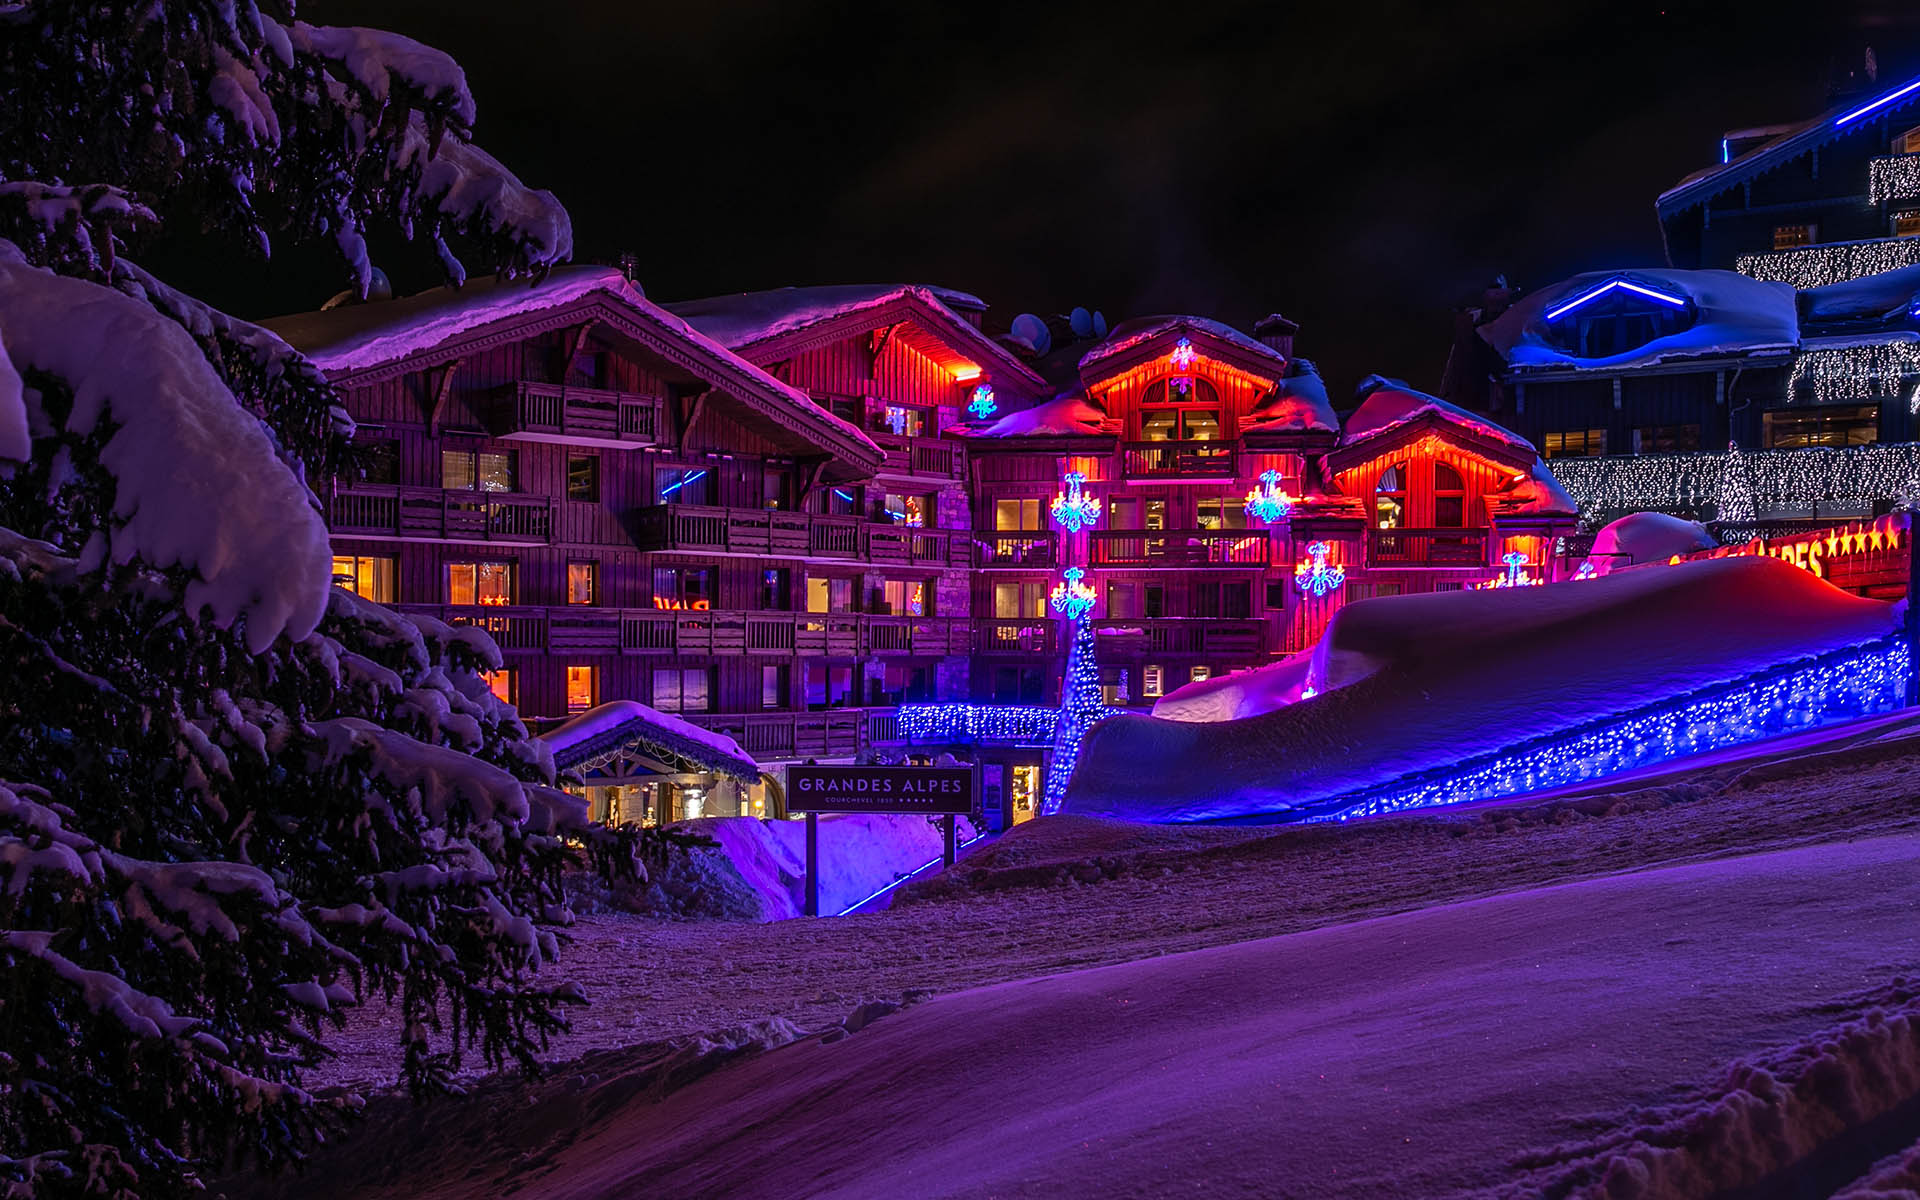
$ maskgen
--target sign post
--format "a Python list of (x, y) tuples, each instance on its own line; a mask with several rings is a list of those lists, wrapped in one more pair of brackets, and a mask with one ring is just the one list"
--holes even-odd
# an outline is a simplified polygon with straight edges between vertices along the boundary
[(806, 857), (803, 911), (809, 916), (818, 916), (818, 813), (920, 814), (943, 817), (943, 864), (952, 866), (956, 857), (956, 817), (976, 812), (979, 776), (973, 767), (870, 766), (866, 765), (807, 766), (788, 768), (789, 811), (806, 813)]

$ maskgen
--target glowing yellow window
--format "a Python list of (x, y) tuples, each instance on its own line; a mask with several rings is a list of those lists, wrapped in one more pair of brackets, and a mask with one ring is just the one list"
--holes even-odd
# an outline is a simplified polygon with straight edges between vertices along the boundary
[(593, 666), (567, 666), (566, 671), (566, 703), (568, 712), (580, 712), (593, 707), (597, 702), (598, 687), (597, 668)]
[(590, 562), (570, 562), (567, 568), (567, 604), (572, 605), (594, 605), (597, 601), (597, 564)]
[(332, 572), (335, 583), (364, 598), (379, 603), (394, 603), (395, 597), (396, 559), (391, 556), (352, 556), (334, 555)]

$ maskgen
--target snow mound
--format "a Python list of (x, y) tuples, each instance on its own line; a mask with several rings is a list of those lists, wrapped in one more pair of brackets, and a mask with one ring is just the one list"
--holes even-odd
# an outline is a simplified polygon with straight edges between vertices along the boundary
[(1324, 381), (1312, 363), (1307, 360), (1297, 358), (1289, 361), (1284, 377), (1275, 385), (1274, 390), (1256, 404), (1241, 427), (1244, 432), (1337, 432), (1340, 426), (1332, 406)]
[(1158, 700), (1150, 711), (1154, 718), (1190, 722), (1229, 721), (1271, 712), (1302, 699), (1314, 655), (1306, 650), (1269, 665), (1237, 671), (1181, 686)]
[[(1204, 820), (1277, 813), (1450, 765), (1804, 657), (1873, 641), (1896, 628), (1896, 606), (1849, 595), (1789, 564), (1766, 558), (1726, 558), (1541, 587), (1382, 597), (1342, 607), (1312, 652), (1306, 680), (1319, 695), (1260, 715), (1201, 723), (1128, 714), (1111, 717), (1089, 732), (1066, 798), (1065, 811), (1140, 820)], [(1220, 699), (1217, 711), (1245, 713), (1249, 695), (1284, 698), (1285, 684), (1256, 679), (1239, 685), (1240, 696)]]
[[(1580, 274), (1520, 299), (1503, 315), (1479, 329), (1480, 336), (1515, 368), (1567, 366), (1606, 368), (1653, 365), (1665, 361), (1726, 354), (1752, 354), (1793, 349), (1800, 339), (1795, 290), (1787, 284), (1759, 281), (1733, 271), (1637, 269), (1629, 273), (1605, 271)], [(1611, 356), (1583, 359), (1556, 348), (1548, 336), (1547, 311), (1615, 278), (1633, 280), (1667, 292), (1683, 294), (1693, 300), (1696, 315), (1692, 326)]]
[(1616, 567), (1666, 561), (1677, 555), (1718, 548), (1720, 543), (1702, 524), (1660, 512), (1644, 512), (1627, 515), (1606, 525), (1596, 535), (1590, 556), (1599, 563)]
[(1064, 394), (1039, 405), (1006, 414), (988, 425), (975, 429), (960, 428), (957, 432), (976, 437), (1059, 436), (1094, 436), (1102, 433), (1102, 425), (1109, 419), (1105, 412), (1077, 394)]
[(1804, 318), (1809, 322), (1892, 317), (1904, 317), (1920, 292), (1920, 266), (1910, 266), (1802, 291), (1800, 302)]
[(64, 380), (75, 393), (65, 429), (84, 436), (110, 421), (116, 428), (101, 451), (101, 462), (116, 480), (115, 527), (106, 531), (105, 551), (112, 562), (184, 567), (195, 575), (184, 596), (189, 612), (207, 607), (223, 627), (244, 616), (248, 647), (258, 654), (283, 633), (298, 641), (312, 632), (325, 609), (331, 584), (331, 554), (326, 531), (308, 491), (283, 464), (266, 432), (228, 390), (188, 331), (149, 306), (113, 290), (26, 265), (8, 243), (0, 242), (0, 339), (9, 368), (0, 372), (0, 441), (0, 451), (17, 450), (19, 421), (39, 405), (34, 393), (19, 385), (19, 372), (37, 370)]

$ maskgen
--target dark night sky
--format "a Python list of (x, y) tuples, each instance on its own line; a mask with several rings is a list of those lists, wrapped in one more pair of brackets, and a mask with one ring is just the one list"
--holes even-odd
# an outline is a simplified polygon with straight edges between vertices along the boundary
[[(647, 293), (660, 301), (792, 283), (931, 281), (982, 294), (1001, 327), (1019, 311), (1099, 307), (1111, 318), (1177, 309), (1244, 324), (1276, 307), (1303, 324), (1298, 351), (1321, 362), (1338, 399), (1368, 370), (1436, 386), (1449, 341), (1449, 311), (1498, 271), (1531, 288), (1582, 269), (1661, 262), (1654, 195), (1715, 155), (1723, 129), (1806, 117), (1824, 106), (1830, 71), (1874, 45), (1884, 84), (1920, 67), (1920, 12), (1895, 0), (1736, 5), (1563, 0), (1491, 5), (1222, 3), (808, 5), (797, 0), (449, 5), (415, 0), (314, 0), (300, 9), (307, 21), (393, 28), (455, 54), (480, 101), (476, 138), (532, 185), (552, 188), (572, 212), (579, 260), (636, 252)], [(337, 266), (313, 250), (237, 271), (205, 260), (178, 269), (209, 298), (254, 315), (314, 306), (342, 284)], [(437, 283), (430, 255), (416, 247), (381, 259), (402, 292)]]

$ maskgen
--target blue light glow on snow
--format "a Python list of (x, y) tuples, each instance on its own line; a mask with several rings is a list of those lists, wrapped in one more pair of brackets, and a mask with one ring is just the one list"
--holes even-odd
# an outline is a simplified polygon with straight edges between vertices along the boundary
[(1458, 767), (1396, 782), (1384, 788), (1339, 798), (1317, 807), (1309, 821), (1340, 821), (1541, 791), (1595, 780), (1672, 759), (1715, 751), (1903, 707), (1910, 670), (1910, 651), (1903, 637), (1895, 636), (1869, 644), (1836, 651), (1765, 676), (1703, 690), (1667, 703), (1531, 742)]
[(1869, 114), (1891, 103), (1920, 89), (1920, 80), (1916, 80), (1899, 89), (1878, 98), (1861, 107), (1839, 117), (1834, 122), (1834, 127), (1838, 128)]
[(1546, 312), (1544, 319), (1550, 322), (1617, 289), (1627, 290), (1676, 307), (1686, 307), (1688, 298), (1676, 296), (1622, 278), (1614, 278), (1592, 288)]

